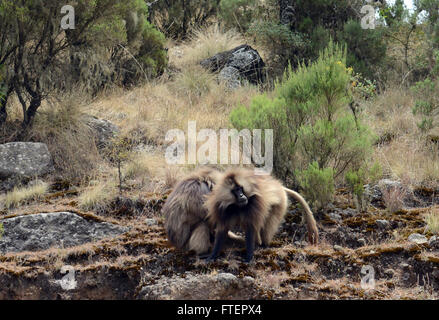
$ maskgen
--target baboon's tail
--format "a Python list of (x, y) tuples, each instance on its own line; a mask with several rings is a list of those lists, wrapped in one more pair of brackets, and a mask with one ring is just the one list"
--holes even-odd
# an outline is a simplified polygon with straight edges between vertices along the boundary
[(319, 235), (315, 219), (314, 218), (313, 214), (309, 206), (303, 197), (298, 193), (290, 189), (284, 187), (284, 189), (287, 193), (287, 194), (291, 196), (299, 202), (303, 207), (305, 211), (305, 216), (307, 225), (308, 235), (308, 241), (313, 244), (317, 244), (319, 239)]

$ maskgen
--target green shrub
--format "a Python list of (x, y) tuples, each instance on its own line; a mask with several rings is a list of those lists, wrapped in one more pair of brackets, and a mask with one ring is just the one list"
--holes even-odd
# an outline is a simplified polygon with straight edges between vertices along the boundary
[(352, 194), (355, 204), (357, 208), (360, 212), (365, 212), (367, 208), (368, 204), (368, 199), (366, 199), (364, 192), (365, 192), (364, 185), (369, 182), (370, 183), (376, 182), (382, 175), (382, 169), (379, 163), (374, 163), (370, 168), (363, 166), (356, 170), (351, 169), (347, 171), (345, 176), (345, 180)]
[(314, 209), (318, 210), (326, 207), (326, 205), (330, 203), (333, 197), (335, 188), (334, 183), (334, 172), (332, 168), (325, 168), (321, 169), (316, 161), (309, 164), (308, 168), (304, 170), (296, 172), (297, 180), (301, 188), (304, 195), (310, 202)]
[(307, 66), (301, 64), (294, 72), (290, 67), (286, 72), (282, 81), (276, 84), (273, 98), (268, 98), (266, 94), (259, 95), (253, 99), (249, 108), (241, 106), (232, 111), (230, 118), (233, 125), (238, 128), (261, 129), (274, 129), (274, 171), (277, 176), (294, 178), (294, 172), (306, 169), (309, 163), (316, 161), (320, 168), (333, 168), (335, 180), (350, 168), (356, 168), (360, 167), (371, 151), (372, 135), (359, 119), (357, 124), (347, 105), (350, 100), (350, 94), (348, 89), (350, 85), (351, 73), (349, 69), (345, 67), (346, 55), (344, 50), (330, 42), (328, 48), (323, 51), (317, 61)]
[[(296, 70), (288, 69), (281, 82), (277, 83), (271, 99), (265, 94), (256, 96), (249, 107), (241, 106), (233, 110), (230, 117), (231, 122), (237, 129), (274, 129), (274, 173), (279, 177), (284, 177), (286, 183), (298, 182), (318, 206), (324, 206), (334, 189), (330, 185), (335, 181), (342, 181), (347, 170), (357, 170), (365, 163), (372, 150), (373, 135), (368, 128), (361, 123), (361, 119), (355, 118), (348, 106), (352, 98), (350, 90), (352, 74), (352, 68), (346, 68), (346, 51), (330, 42), (328, 46), (314, 63), (308, 65), (300, 64)], [(312, 187), (315, 181), (322, 181), (321, 199), (314, 195), (312, 190), (305, 190)], [(322, 189), (327, 189), (327, 195)]]
[(421, 120), (418, 125), (422, 132), (427, 133), (437, 125), (437, 117), (439, 113), (439, 98), (437, 94), (439, 90), (439, 80), (434, 80), (430, 78), (425, 79), (425, 80), (417, 82), (412, 88), (412, 90), (417, 98), (415, 104), (413, 108), (413, 114), (421, 116)]
[(339, 41), (346, 43), (348, 49), (347, 54), (347, 65), (352, 66), (355, 71), (359, 73), (364, 77), (371, 79), (376, 79), (378, 72), (382, 67), (386, 53), (387, 47), (383, 40), (384, 38), (384, 30), (379, 28), (373, 29), (363, 29), (361, 26), (359, 21), (351, 20), (344, 25), (343, 29), (338, 36)]
[(219, 6), (219, 15), (226, 27), (231, 28), (236, 28), (241, 32), (245, 32), (249, 27), (251, 23), (254, 18), (254, 14), (253, 10), (259, 0), (221, 0)]
[(267, 63), (272, 70), (273, 74), (277, 75), (281, 74), (285, 70), (285, 66), (289, 63), (293, 66), (297, 66), (304, 58), (312, 58), (309, 53), (310, 41), (302, 34), (295, 31), (291, 31), (289, 27), (273, 21), (255, 21), (250, 26), (248, 30), (248, 35), (254, 39), (261, 46), (265, 48), (269, 53), (267, 60)]
[(193, 0), (189, 1), (181, 0), (168, 0), (166, 1), (156, 1), (150, 8), (150, 21), (160, 29), (167, 37), (175, 39), (183, 39), (193, 31), (211, 23), (216, 14), (220, 0), (207, 1), (203, 0)]

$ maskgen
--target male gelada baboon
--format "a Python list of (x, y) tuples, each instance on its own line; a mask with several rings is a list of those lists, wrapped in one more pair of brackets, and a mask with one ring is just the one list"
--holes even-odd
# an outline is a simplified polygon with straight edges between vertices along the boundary
[(207, 253), (211, 246), (213, 235), (213, 229), (210, 228), (206, 219), (207, 211), (204, 206), (205, 196), (211, 192), (212, 188), (221, 176), (221, 172), (211, 168), (201, 168), (179, 182), (169, 196), (162, 210), (166, 220), (165, 226), (170, 242), (178, 248), (185, 250), (192, 250), (199, 254)]
[(263, 246), (269, 245), (286, 213), (288, 202), (287, 194), (293, 196), (304, 207), (308, 233), (308, 240), (315, 245), (318, 241), (318, 232), (313, 214), (305, 200), (298, 193), (284, 187), (280, 182), (269, 175), (255, 175), (253, 170), (238, 168), (227, 171), (215, 185), (207, 198), (205, 205), (208, 210), (208, 218), (211, 224), (215, 226), (216, 230), (214, 249), (207, 260), (215, 260), (219, 254), (229, 230), (236, 226), (240, 226), (247, 236), (245, 240), (247, 249), (245, 261), (250, 262), (253, 257), (255, 242)]

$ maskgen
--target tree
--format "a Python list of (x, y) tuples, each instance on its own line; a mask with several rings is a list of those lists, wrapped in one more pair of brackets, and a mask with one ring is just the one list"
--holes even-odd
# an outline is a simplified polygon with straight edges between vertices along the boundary
[(151, 3), (150, 10), (151, 15), (150, 20), (154, 25), (158, 26), (161, 31), (168, 37), (182, 39), (186, 38), (189, 33), (192, 29), (204, 26), (210, 22), (209, 20), (216, 15), (220, 0), (159, 0)]
[[(71, 74), (71, 62), (69, 58), (72, 48), (89, 43), (94, 43), (105, 49), (112, 50), (128, 44), (127, 25), (127, 17), (133, 14), (147, 16), (147, 6), (143, 0), (75, 0), (75, 29), (64, 30), (60, 25), (62, 17), (61, 9), (65, 2), (58, 0), (1, 0), (0, 5), (0, 64), (5, 66), (4, 82), (6, 89), (5, 94), (0, 104), (0, 126), (6, 121), (7, 115), (6, 104), (12, 93), (16, 94), (23, 110), (23, 131), (29, 127), (42, 101), (57, 90), (65, 88)], [(142, 27), (139, 31), (143, 38), (148, 35), (144, 32), (149, 26), (141, 20), (136, 24)]]

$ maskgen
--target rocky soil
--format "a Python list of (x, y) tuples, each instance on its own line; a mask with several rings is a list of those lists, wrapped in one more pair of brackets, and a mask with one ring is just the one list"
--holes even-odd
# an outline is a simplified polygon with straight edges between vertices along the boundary
[[(414, 191), (418, 205), (389, 215), (384, 208), (371, 206), (367, 213), (358, 213), (351, 204), (352, 200), (344, 190), (339, 190), (333, 206), (325, 213), (316, 213), (322, 241), (318, 246), (309, 246), (305, 240), (305, 228), (301, 223), (301, 212), (293, 202), (286, 220), (270, 247), (256, 250), (254, 261), (250, 264), (242, 263), (244, 248), (239, 244), (232, 244), (215, 263), (207, 264), (192, 254), (178, 251), (167, 242), (160, 210), (167, 195), (151, 194), (140, 201), (116, 201), (114, 206), (106, 212), (94, 213), (77, 211), (75, 192), (67, 191), (48, 195), (43, 203), (19, 208), (12, 212), (0, 214), (0, 222), (4, 225), (3, 238), (0, 242), (0, 299), (431, 299), (437, 299), (439, 286), (439, 239), (425, 230), (424, 214), (439, 204), (435, 191), (424, 189)], [(42, 236), (34, 241), (34, 247), (20, 239), (34, 223)], [(59, 232), (72, 241), (61, 246)]]

